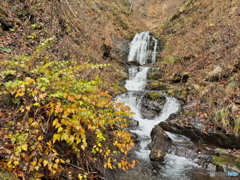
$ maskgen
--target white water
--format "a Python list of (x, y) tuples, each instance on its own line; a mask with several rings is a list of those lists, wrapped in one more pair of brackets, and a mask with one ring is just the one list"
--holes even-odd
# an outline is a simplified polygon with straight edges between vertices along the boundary
[[(167, 119), (170, 115), (178, 112), (180, 108), (180, 104), (176, 98), (166, 96), (167, 101), (159, 117), (150, 120), (148, 119), (142, 119), (140, 110), (141, 106), (141, 100), (145, 93), (146, 93), (145, 88), (147, 84), (147, 73), (150, 67), (146, 66), (131, 66), (128, 71), (129, 71), (129, 77), (126, 82), (125, 87), (129, 92), (119, 95), (116, 99), (117, 102), (126, 102), (124, 103), (132, 109), (130, 110), (136, 114), (132, 117), (139, 122), (139, 127), (135, 130), (130, 130), (137, 134), (140, 140), (140, 148), (138, 152), (136, 152), (139, 158), (146, 161), (150, 161), (149, 158), (150, 151), (147, 146), (151, 141), (150, 134), (154, 126)], [(146, 64), (149, 58), (152, 60), (148, 63), (154, 63), (156, 58), (156, 51), (157, 43), (156, 39), (151, 37), (150, 38), (149, 32), (144, 32), (136, 34), (130, 45), (130, 51), (128, 61), (136, 60), (142, 65)], [(167, 154), (164, 159), (164, 163), (165, 165), (161, 174), (161, 176), (166, 177), (177, 177), (190, 166), (198, 166), (184, 157), (179, 157), (175, 155)], [(151, 38), (153, 39), (155, 43), (152, 52), (149, 48), (149, 43)], [(186, 141), (183, 139), (178, 139), (176, 136), (172, 135), (172, 137), (175, 137), (174, 141)]]
[(146, 32), (142, 32), (135, 35), (131, 43), (130, 44), (130, 50), (128, 58), (128, 61), (132, 61), (136, 60), (137, 61), (142, 65), (149, 63), (147, 61), (149, 60), (151, 61), (150, 63), (155, 63), (157, 50), (157, 40), (153, 37), (150, 36), (150, 32), (148, 31), (144, 31)]
[(149, 68), (150, 67), (145, 66), (139, 67), (137, 67), (133, 66), (135, 67), (130, 67), (128, 70), (129, 74), (129, 78), (126, 82), (125, 84), (125, 88), (129, 91), (139, 91), (144, 90), (147, 84), (147, 72)]

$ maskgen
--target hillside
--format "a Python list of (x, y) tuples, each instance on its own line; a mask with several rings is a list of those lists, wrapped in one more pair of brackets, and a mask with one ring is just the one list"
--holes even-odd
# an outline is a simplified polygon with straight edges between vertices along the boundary
[[(159, 36), (162, 40), (164, 45), (161, 54), (161, 58), (158, 63), (161, 70), (152, 75), (154, 80), (151, 85), (153, 89), (160, 88), (168, 83), (170, 87), (176, 88), (176, 93), (188, 103), (194, 100), (200, 100), (202, 113), (206, 113), (206, 120), (213, 122), (215, 126), (223, 128), (225, 132), (233, 132), (238, 133), (240, 126), (240, 109), (239, 105), (240, 95), (240, 71), (240, 45), (239, 47), (240, 34), (239, 30), (240, 26), (240, 3), (238, 0), (234, 1), (220, 0), (222, 1), (208, 1), (204, 0), (198, 1), (193, 0), (186, 1), (179, 7), (177, 12), (171, 16), (168, 22), (166, 22), (159, 33)], [(181, 91), (180, 94), (177, 90)]]

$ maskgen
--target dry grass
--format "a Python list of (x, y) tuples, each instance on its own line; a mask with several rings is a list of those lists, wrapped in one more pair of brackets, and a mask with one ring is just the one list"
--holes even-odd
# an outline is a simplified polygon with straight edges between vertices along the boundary
[[(230, 89), (226, 87), (232, 82), (240, 82), (240, 73), (239, 66), (240, 60), (240, 47), (238, 42), (240, 41), (240, 23), (239, 19), (240, 5), (240, 1), (216, 0), (211, 1), (203, 0), (198, 1), (187, 1), (180, 7), (178, 12), (173, 16), (171, 18), (162, 31), (162, 38), (165, 42), (164, 48), (161, 54), (162, 62), (165, 63), (160, 63), (164, 71), (165, 77), (165, 81), (170, 81), (175, 73), (180, 74), (189, 74), (190, 77), (186, 85), (192, 89), (196, 97), (201, 97), (206, 106), (209, 98), (213, 102), (207, 111), (210, 119), (217, 116), (219, 117), (219, 112), (229, 113), (224, 118), (224, 123), (223, 121), (219, 123), (227, 127), (226, 118), (230, 124), (236, 119), (239, 114), (240, 105), (235, 103), (236, 99), (239, 98), (239, 83)], [(234, 111), (234, 112), (227, 110), (230, 104), (233, 104), (239, 108), (238, 111)], [(174, 63), (166, 63), (170, 57), (175, 59)], [(230, 93), (234, 98), (229, 98)], [(221, 70), (216, 73), (216, 69)], [(216, 118), (219, 120), (222, 118)]]

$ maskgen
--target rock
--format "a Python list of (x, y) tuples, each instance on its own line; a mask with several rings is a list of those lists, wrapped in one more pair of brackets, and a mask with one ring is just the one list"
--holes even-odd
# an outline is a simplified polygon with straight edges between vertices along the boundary
[(156, 125), (153, 129), (151, 133), (151, 137), (152, 141), (151, 146), (150, 160), (152, 161), (156, 161), (163, 160), (163, 158), (165, 155), (168, 148), (168, 144), (172, 141), (171, 140), (168, 136), (162, 129), (160, 126)]
[(220, 66), (218, 64), (214, 69), (213, 71), (209, 72), (208, 77), (206, 80), (207, 81), (214, 82), (215, 81), (219, 81), (220, 77), (222, 77), (224, 75), (223, 70), (224, 69)]
[(192, 141), (204, 143), (211, 145), (214, 145), (219, 147), (230, 148), (240, 148), (240, 137), (237, 137), (233, 134), (227, 134), (223, 131), (220, 129), (215, 128), (212, 126), (201, 120), (197, 117), (190, 117), (192, 118), (175, 119), (162, 122), (159, 124), (162, 128), (163, 130), (168, 131), (172, 133), (181, 134), (186, 136), (190, 138)]
[(164, 73), (162, 69), (158, 67), (156, 68), (154, 67), (150, 69), (148, 73), (148, 79), (153, 80), (158, 80), (162, 78)]
[(131, 119), (130, 125), (131, 127), (135, 127), (139, 126), (139, 121), (135, 120), (136, 119)]
[(126, 118), (129, 122), (129, 126), (133, 128), (136, 127), (140, 126), (139, 125), (139, 121), (136, 120), (130, 117), (126, 117)]
[(125, 63), (129, 66), (141, 66), (141, 64), (136, 60), (127, 62)]
[(166, 102), (166, 97), (163, 96), (158, 93), (150, 92), (145, 94), (141, 101), (141, 114), (143, 118), (152, 119), (153, 119), (160, 114)]

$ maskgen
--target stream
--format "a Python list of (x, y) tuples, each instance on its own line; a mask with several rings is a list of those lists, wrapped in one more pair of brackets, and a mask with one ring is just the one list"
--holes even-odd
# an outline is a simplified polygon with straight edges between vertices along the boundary
[[(116, 102), (123, 102), (132, 109), (130, 110), (135, 113), (132, 118), (138, 122), (138, 126), (132, 127), (129, 130), (134, 134), (136, 134), (138, 143), (136, 145), (134, 154), (132, 158), (138, 159), (139, 163), (136, 167), (128, 171), (117, 174), (117, 180), (156, 180), (160, 179), (167, 180), (177, 180), (184, 179), (182, 180), (209, 179), (222, 179), (210, 173), (215, 171), (217, 167), (209, 162), (209, 154), (213, 153), (213, 149), (214, 148), (192, 143), (187, 137), (166, 132), (168, 136), (173, 140), (172, 144), (164, 158), (161, 162), (157, 161), (150, 161), (149, 155), (151, 151), (149, 147), (151, 140), (150, 134), (154, 126), (167, 119), (170, 115), (178, 113), (181, 108), (181, 103), (175, 98), (162, 93), (161, 91), (153, 91), (145, 90), (147, 83), (147, 75), (148, 71), (156, 60), (157, 46), (158, 41), (153, 37), (151, 36), (151, 32), (147, 31), (135, 35), (135, 36), (130, 44), (130, 53), (129, 51), (128, 61), (138, 61), (140, 66), (133, 65), (128, 67), (128, 78), (125, 83), (125, 87), (127, 92), (116, 97)], [(166, 98), (166, 102), (163, 107), (160, 114), (151, 119), (143, 118), (141, 111), (142, 103), (142, 98), (149, 92), (158, 93)], [(203, 153), (199, 153), (198, 149), (200, 145)], [(226, 177), (222, 178), (226, 180)]]

